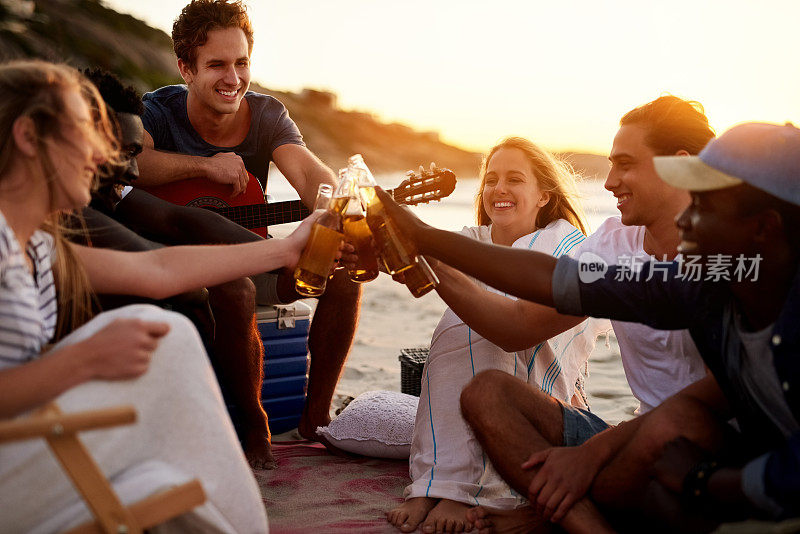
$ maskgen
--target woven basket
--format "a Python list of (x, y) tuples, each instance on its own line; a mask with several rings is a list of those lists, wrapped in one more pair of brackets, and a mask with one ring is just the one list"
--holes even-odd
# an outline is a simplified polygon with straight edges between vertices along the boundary
[(424, 364), (428, 357), (429, 351), (429, 347), (422, 347), (418, 348), (403, 348), (398, 358), (401, 365), (401, 392), (419, 397), (421, 390), (422, 371)]

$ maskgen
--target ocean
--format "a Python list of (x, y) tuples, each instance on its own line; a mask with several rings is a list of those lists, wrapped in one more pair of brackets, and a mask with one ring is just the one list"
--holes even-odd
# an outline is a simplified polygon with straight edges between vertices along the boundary
[[(344, 398), (372, 390), (400, 390), (400, 366), (398, 358), (401, 348), (427, 346), (433, 331), (447, 305), (433, 291), (419, 299), (414, 299), (405, 287), (392, 281), (388, 275), (381, 274), (378, 279), (363, 285), (361, 316), (354, 344), (336, 393), (335, 405)], [(590, 358), (587, 390), (591, 409), (608, 422), (615, 423), (632, 417), (638, 403), (632, 395), (625, 378), (616, 341), (612, 333), (608, 339), (601, 336)], [(428, 224), (448, 230), (458, 230), (475, 224), (474, 197), (479, 183), (476, 178), (465, 179), (459, 178), (455, 191), (448, 197), (440, 201), (414, 207), (413, 211)], [(578, 183), (578, 189), (591, 230), (595, 229), (607, 218), (618, 214), (613, 196), (603, 188), (602, 180), (584, 180)], [(276, 169), (272, 169), (267, 193), (276, 201), (298, 198), (296, 193)], [(404, 177), (399, 173), (377, 177), (379, 184), (386, 188), (396, 187)], [(269, 229), (277, 238), (291, 231), (293, 224)]]

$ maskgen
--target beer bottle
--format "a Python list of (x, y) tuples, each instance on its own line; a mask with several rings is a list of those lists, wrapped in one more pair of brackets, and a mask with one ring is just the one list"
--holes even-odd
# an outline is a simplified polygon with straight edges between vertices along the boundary
[(424, 257), (420, 255), (416, 257), (415, 265), (403, 272), (405, 279), (405, 283), (414, 297), (418, 298), (435, 288), (439, 283), (438, 278)]
[[(347, 169), (341, 169), (340, 174), (340, 188), (342, 193), (347, 193), (348, 201), (343, 216), (343, 225), (345, 236), (353, 245), (358, 258), (356, 265), (348, 270), (349, 277), (353, 282), (364, 283), (377, 278), (379, 271), (378, 259), (372, 244), (372, 235), (366, 220), (366, 212), (360, 197), (353, 173), (349, 173)], [(343, 183), (348, 185), (342, 187)]]
[(388, 273), (393, 274), (405, 271), (414, 265), (414, 246), (404, 238), (386, 212), (384, 207), (375, 192), (376, 182), (360, 154), (356, 154), (349, 159), (349, 170), (354, 174), (361, 198), (366, 208), (366, 220), (376, 243), (382, 261)]
[(348, 203), (351, 190), (354, 182), (350, 176), (347, 169), (340, 169), (339, 174), (339, 182), (332, 195), (330, 210), (340, 214), (340, 218), (344, 216), (344, 212)]
[(324, 292), (329, 274), (334, 264), (337, 251), (343, 238), (341, 212), (337, 210), (337, 204), (332, 196), (333, 187), (329, 184), (320, 184), (314, 208), (327, 210), (312, 226), (311, 233), (294, 272), (295, 288), (299, 294), (311, 297), (319, 296)]

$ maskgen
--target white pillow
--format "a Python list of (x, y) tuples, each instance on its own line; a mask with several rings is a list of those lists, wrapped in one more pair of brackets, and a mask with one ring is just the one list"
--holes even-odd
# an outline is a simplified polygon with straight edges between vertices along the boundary
[(334, 446), (345, 451), (372, 457), (399, 459), (405, 459), (409, 457), (414, 425), (419, 398), (411, 395), (393, 391), (370, 391), (357, 396), (327, 427), (317, 427), (317, 433), (325, 438)]

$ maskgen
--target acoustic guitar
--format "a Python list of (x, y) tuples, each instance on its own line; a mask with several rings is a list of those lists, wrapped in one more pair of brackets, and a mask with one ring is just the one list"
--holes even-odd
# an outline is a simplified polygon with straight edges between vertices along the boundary
[[(311, 211), (299, 200), (266, 203), (264, 193), (259, 182), (252, 174), (248, 173), (249, 179), (245, 192), (234, 197), (230, 196), (231, 186), (210, 181), (202, 178), (182, 180), (159, 186), (141, 188), (155, 196), (178, 205), (204, 208), (214, 211), (266, 238), (268, 226), (303, 220)], [(453, 192), (456, 182), (455, 174), (448, 169), (432, 167), (429, 171), (421, 168), (417, 174), (410, 170), (403, 182), (393, 190), (386, 190), (399, 203), (409, 205), (424, 203), (445, 198)]]

